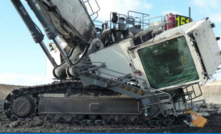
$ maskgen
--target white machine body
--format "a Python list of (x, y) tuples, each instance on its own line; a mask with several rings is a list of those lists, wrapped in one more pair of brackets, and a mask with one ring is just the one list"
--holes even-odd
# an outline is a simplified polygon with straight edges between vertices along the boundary
[[(221, 62), (221, 56), (219, 47), (211, 25), (210, 21), (206, 19), (200, 21), (187, 24), (170, 30), (166, 31), (152, 39), (136, 47), (133, 42), (133, 38), (129, 38), (111, 46), (90, 55), (90, 59), (93, 65), (98, 65), (103, 62), (106, 66), (106, 68), (100, 68), (97, 74), (103, 77), (110, 79), (115, 79), (130, 74), (136, 79), (140, 86), (144, 85), (149, 87), (155, 90), (161, 90), (182, 88), (191, 84), (195, 84), (199, 83), (204, 84), (206, 79), (210, 79), (217, 69)], [(167, 45), (176, 53), (182, 53), (179, 58), (178, 56), (168, 60), (168, 64), (179, 64), (172, 61), (177, 58), (182, 65), (177, 67), (187, 68), (180, 71), (180, 72), (176, 70), (172, 72), (179, 72), (175, 75), (176, 79), (172, 78), (173, 73), (163, 70), (172, 70), (168, 67), (170, 66), (174, 67), (174, 65), (167, 65), (167, 63), (160, 68), (160, 62), (158, 67), (152, 68), (155, 72), (162, 71), (160, 77), (159, 82), (155, 82), (158, 80), (149, 80), (157, 77), (151, 71), (148, 71), (152, 69), (144, 66), (150, 64), (148, 63), (142, 63), (142, 59), (144, 62), (149, 57), (141, 58), (139, 52), (146, 48), (150, 48), (159, 45), (163, 46), (165, 42), (173, 42), (174, 40), (181, 41), (181, 43), (176, 44), (175, 43), (173, 47), (177, 47), (179, 49), (175, 49), (169, 44)], [(164, 49), (157, 49), (153, 52), (160, 53), (155, 56), (164, 56), (158, 51), (164, 51)], [(170, 76), (172, 81), (173, 80), (170, 84), (167, 80)], [(186, 80), (181, 81), (185, 75)], [(167, 83), (161, 85), (160, 81)], [(188, 76), (187, 73), (194, 73)], [(167, 46), (161, 48), (167, 49)], [(166, 71), (167, 75), (163, 75)], [(132, 47), (135, 49), (128, 49)], [(152, 75), (150, 77), (148, 73)], [(161, 52), (164, 53), (169, 53), (167, 52)], [(187, 64), (187, 62), (190, 63), (192, 64)]]

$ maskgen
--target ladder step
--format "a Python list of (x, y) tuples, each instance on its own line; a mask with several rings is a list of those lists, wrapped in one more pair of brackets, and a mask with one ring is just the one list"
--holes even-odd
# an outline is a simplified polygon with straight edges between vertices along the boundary
[(131, 91), (131, 92), (136, 93), (137, 91), (134, 87)]
[(121, 84), (117, 86), (119, 87), (117, 88), (120, 88), (131, 92), (136, 93), (139, 95), (143, 95), (143, 91), (141, 90), (136, 89), (138, 88), (134, 88), (130, 86), (122, 84)]
[(131, 88), (127, 86), (127, 87), (124, 88), (124, 89), (129, 91), (130, 89)]
[(143, 95), (143, 94), (142, 90), (140, 90), (136, 93), (139, 95)]
[(195, 92), (194, 91), (190, 91), (183, 94), (186, 96), (187, 95), (191, 95)]
[(122, 84), (118, 86), (118, 88), (122, 88), (123, 89), (124, 88), (123, 84)]

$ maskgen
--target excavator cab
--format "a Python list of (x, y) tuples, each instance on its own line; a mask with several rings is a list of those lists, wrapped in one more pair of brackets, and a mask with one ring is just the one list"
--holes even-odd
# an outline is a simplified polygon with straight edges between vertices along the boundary
[(183, 36), (173, 39), (148, 47), (139, 50), (138, 53), (149, 81), (151, 86), (152, 87), (156, 89), (163, 88), (167, 87), (199, 80), (199, 76), (195, 65), (189, 49), (187, 43), (187, 42), (184, 36)]

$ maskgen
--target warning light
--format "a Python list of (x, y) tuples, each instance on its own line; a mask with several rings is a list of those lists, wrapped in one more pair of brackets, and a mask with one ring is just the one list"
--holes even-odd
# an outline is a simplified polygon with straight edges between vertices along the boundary
[(133, 72), (135, 73), (133, 74), (137, 75), (142, 76), (142, 72), (138, 70)]

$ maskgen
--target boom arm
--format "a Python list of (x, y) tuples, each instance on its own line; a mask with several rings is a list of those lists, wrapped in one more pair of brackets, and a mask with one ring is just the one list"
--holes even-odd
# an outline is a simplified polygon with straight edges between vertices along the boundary
[(20, 0), (11, 0), (11, 1), (19, 14), (20, 14), (21, 17), (29, 30), (35, 42), (40, 44), (40, 45), (47, 56), (48, 58), (51, 62), (54, 67), (57, 67), (57, 65), (55, 61), (45, 46), (43, 42), (44, 36), (39, 29), (32, 20), (28, 13), (23, 5)]
[[(55, 61), (51, 55), (48, 51), (43, 42), (43, 38), (44, 36), (39, 29), (34, 23), (26, 10), (22, 4), (20, 0), (11, 0), (21, 17), (30, 31), (36, 43), (39, 43), (47, 56), (54, 67), (56, 77), (58, 78), (62, 77), (60, 75), (69, 68), (76, 63), (76, 59), (80, 60), (83, 57), (78, 57), (80, 53), (86, 53), (88, 46), (92, 41), (93, 39), (97, 37), (96, 31), (93, 23), (83, 3), (79, 0), (65, 0), (65, 2), (62, 0), (27, 0), (28, 5), (33, 11), (38, 19), (41, 23), (44, 29), (47, 36), (50, 40), (53, 40), (60, 53), (65, 61), (62, 65), (58, 66)], [(66, 53), (62, 47), (57, 39), (58, 34), (61, 39), (62, 39), (66, 42), (71, 49), (71, 52)], [(74, 72), (69, 72), (72, 74)]]

